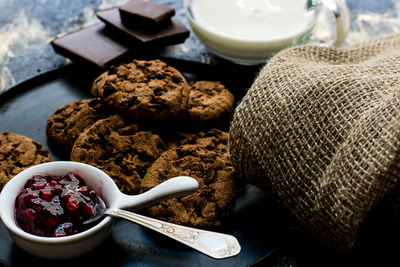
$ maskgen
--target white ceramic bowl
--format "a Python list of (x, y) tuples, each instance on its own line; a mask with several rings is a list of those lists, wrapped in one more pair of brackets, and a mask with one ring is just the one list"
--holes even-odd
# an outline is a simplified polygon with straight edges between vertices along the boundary
[(137, 209), (168, 198), (181, 196), (189, 194), (198, 189), (198, 184), (195, 179), (188, 177), (178, 177), (170, 179), (158, 186), (140, 195), (131, 196), (121, 193), (116, 185), (113, 181), (107, 174), (95, 167), (82, 163), (67, 161), (59, 161), (46, 163), (34, 166), (23, 171), (10, 180), (3, 189), (0, 195), (0, 215), (3, 222), (9, 230), (11, 236), (17, 245), (29, 253), (42, 258), (55, 259), (63, 259), (75, 257), (83, 254), (91, 250), (100, 244), (108, 235), (114, 220), (108, 216), (91, 228), (83, 232), (74, 235), (63, 237), (42, 237), (27, 233), (17, 226), (15, 219), (15, 200), (20, 190), (25, 184), (27, 180), (38, 174), (47, 174), (61, 176), (66, 174), (72, 171), (81, 177), (91, 189), (95, 190), (104, 201), (108, 208), (122, 208)]

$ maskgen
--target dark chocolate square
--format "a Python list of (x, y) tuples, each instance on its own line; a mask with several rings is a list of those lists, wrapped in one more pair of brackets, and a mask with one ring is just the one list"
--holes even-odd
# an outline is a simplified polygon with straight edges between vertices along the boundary
[(172, 17), (171, 23), (159, 31), (153, 32), (149, 32), (145, 30), (140, 28), (140, 25), (127, 25), (123, 24), (119, 13), (118, 8), (110, 8), (112, 9), (101, 10), (96, 12), (97, 17), (100, 19), (113, 29), (121, 34), (132, 42), (134, 42), (149, 45), (168, 45), (181, 43), (185, 41), (185, 39), (189, 37), (189, 30), (182, 24)]
[(175, 10), (170, 7), (149, 1), (141, 0), (131, 0), (118, 8), (121, 16), (122, 22), (127, 25), (140, 25), (143, 29), (150, 30), (156, 30), (170, 23), (171, 17), (175, 15)]
[(105, 23), (100, 22), (96, 24), (65, 35), (57, 38), (52, 41), (52, 45), (55, 51), (60, 54), (71, 59), (72, 61), (83, 62), (95, 65), (101, 68), (109, 65), (118, 60), (128, 53), (131, 49), (131, 47), (117, 38), (112, 37), (107, 32)]

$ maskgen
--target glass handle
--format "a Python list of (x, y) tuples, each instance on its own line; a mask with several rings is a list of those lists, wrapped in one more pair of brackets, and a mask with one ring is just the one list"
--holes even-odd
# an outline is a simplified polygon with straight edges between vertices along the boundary
[(350, 25), (350, 19), (349, 10), (344, 0), (321, 0), (322, 4), (323, 5), (332, 13), (335, 19), (336, 23), (336, 38), (328, 45), (331, 45), (337, 47), (341, 45), (344, 41), (349, 31)]
[(311, 42), (330, 46), (339, 47), (343, 43), (346, 38), (349, 31), (350, 25), (350, 19), (349, 10), (344, 0), (308, 0), (306, 3), (305, 10), (308, 12), (318, 12), (322, 5), (324, 7), (334, 16), (336, 26), (335, 29), (335, 37), (330, 40), (318, 40), (318, 38), (314, 36), (314, 40)]

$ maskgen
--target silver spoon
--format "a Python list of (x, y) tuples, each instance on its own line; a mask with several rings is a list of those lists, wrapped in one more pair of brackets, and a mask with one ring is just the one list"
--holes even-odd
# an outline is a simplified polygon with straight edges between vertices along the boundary
[(107, 208), (101, 198), (97, 198), (101, 205), (96, 205), (96, 212), (93, 217), (84, 222), (84, 224), (89, 224), (101, 218), (106, 215), (122, 218), (138, 224), (158, 232), (184, 244), (211, 257), (218, 259), (226, 258), (234, 256), (240, 253), (241, 248), (237, 239), (233, 236), (225, 234), (188, 227), (175, 224), (151, 218), (128, 211), (116, 208)]

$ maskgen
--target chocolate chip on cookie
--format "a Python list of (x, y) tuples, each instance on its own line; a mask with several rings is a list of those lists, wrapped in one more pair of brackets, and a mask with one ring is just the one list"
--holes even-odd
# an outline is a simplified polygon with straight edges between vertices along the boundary
[(120, 112), (130, 118), (138, 120), (173, 120), (177, 118), (179, 114), (187, 108), (189, 93), (188, 85), (185, 79), (179, 71), (163, 62), (159, 60), (146, 61), (134, 60), (132, 63), (124, 64), (114, 67), (100, 75), (93, 83), (91, 91), (94, 96), (99, 97), (105, 101), (109, 107)]
[(25, 136), (14, 133), (5, 132), (0, 135), (0, 191), (6, 183), (13, 177), (23, 170), (29, 167), (42, 163), (51, 161), (51, 157), (49, 153), (42, 145), (35, 141)]
[(75, 141), (84, 130), (86, 128), (95, 122), (108, 116), (105, 104), (98, 98), (90, 98), (92, 99), (79, 100), (65, 105), (61, 107), (53, 114), (48, 119), (46, 127), (46, 134), (51, 141), (57, 144), (64, 146), (69, 150), (71, 149)]
[(231, 164), (229, 157), (228, 141), (229, 137), (229, 133), (215, 128), (213, 128), (207, 131), (193, 132), (175, 132), (168, 135), (163, 135), (163, 139), (166, 143), (169, 149), (178, 147), (179, 146), (185, 144), (199, 145), (211, 151), (215, 152), (223, 159), (229, 164)]
[(142, 191), (146, 191), (160, 183), (170, 178), (183, 175), (195, 178), (199, 183), (199, 190), (193, 194), (188, 196), (168, 200), (147, 209), (150, 216), (178, 224), (208, 229), (220, 226), (222, 221), (230, 215), (233, 208), (235, 197), (235, 185), (233, 177), (234, 173), (233, 167), (215, 152), (205, 148), (203, 145), (195, 144), (184, 144), (163, 153), (152, 165), (148, 170), (141, 184)]
[(71, 160), (82, 162), (96, 166), (106, 172), (116, 183), (122, 192), (129, 194), (138, 194), (141, 180), (144, 176), (147, 170), (165, 149), (165, 145), (159, 136), (148, 131), (141, 131), (136, 124), (132, 124), (125, 122), (118, 114), (98, 121), (84, 131), (75, 142), (71, 154)]
[(225, 161), (228, 166), (233, 166), (230, 160), (229, 151), (228, 145), (229, 133), (215, 128), (205, 132), (198, 132), (197, 136), (193, 136), (188, 142), (199, 145), (210, 151), (212, 151), (216, 153)]
[(219, 122), (226, 118), (226, 115), (231, 114), (234, 102), (234, 97), (230, 91), (222, 84), (220, 82), (210, 81), (198, 81), (193, 84), (190, 88), (189, 93), (189, 98), (187, 114), (188, 119), (196, 123), (202, 124)]

